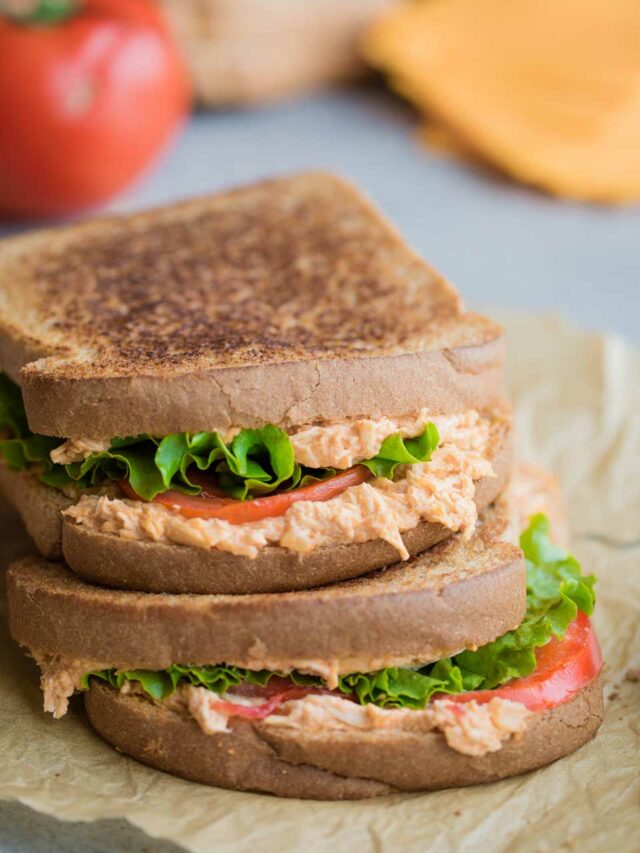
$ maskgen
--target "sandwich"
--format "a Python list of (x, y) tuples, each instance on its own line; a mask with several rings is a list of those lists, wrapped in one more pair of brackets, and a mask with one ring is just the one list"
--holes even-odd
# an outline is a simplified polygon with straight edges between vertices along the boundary
[(400, 791), (431, 790), (504, 778), (549, 763), (592, 738), (602, 718), (601, 655), (591, 622), (594, 580), (565, 549), (566, 529), (557, 483), (534, 468), (520, 468), (514, 477), (511, 412), (503, 390), (504, 342), (500, 327), (465, 310), (453, 288), (411, 252), (355, 189), (328, 175), (307, 173), (152, 211), (13, 238), (0, 245), (0, 482), (42, 553), (13, 562), (7, 575), (10, 632), (40, 666), (45, 710), (60, 718), (80, 694), (91, 726), (119, 751), (159, 769), (206, 784), (306, 798), (353, 799)]
[[(589, 617), (594, 607), (593, 576), (583, 574), (577, 560), (551, 539), (550, 525), (562, 530), (557, 493), (547, 474), (521, 470), (512, 488), (483, 513), (471, 538), (459, 531), (424, 553), (362, 577), (311, 590), (251, 595), (176, 595), (113, 590), (88, 583), (63, 566), (35, 556), (13, 563), (7, 575), (11, 635), (40, 663), (46, 709), (61, 717), (74, 691), (82, 694), (90, 724), (119, 751), (151, 766), (192, 780), (230, 788), (317, 799), (350, 799), (487, 782), (539, 767), (575, 750), (594, 735), (602, 719), (601, 654)], [(517, 525), (524, 526), (519, 547), (510, 541)]]
[(503, 492), (513, 465), (511, 412), (503, 397), (504, 341), (500, 326), (465, 310), (455, 290), (404, 245), (394, 231), (354, 189), (333, 176), (311, 172), (150, 211), (18, 236), (0, 243), (0, 484), (45, 557), (61, 559), (86, 583), (151, 593), (224, 595), (289, 592), (349, 580), (414, 556), (456, 534), (471, 542), (478, 518)]

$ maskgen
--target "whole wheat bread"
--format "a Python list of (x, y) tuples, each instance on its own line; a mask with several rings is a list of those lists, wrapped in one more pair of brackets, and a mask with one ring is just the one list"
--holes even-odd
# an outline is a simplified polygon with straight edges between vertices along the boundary
[(485, 407), (502, 395), (504, 346), (501, 328), (484, 318), (464, 312), (454, 289), (406, 247), (396, 233), (355, 189), (332, 175), (308, 173), (140, 213), (22, 235), (0, 242), (0, 366), (21, 384), (30, 426), (34, 432), (64, 437), (105, 438), (142, 433), (157, 435), (272, 423), (285, 427), (309, 423), (412, 413), (426, 406), (436, 414)]
[(12, 471), (4, 462), (0, 460), (0, 491), (5, 499), (18, 511), (27, 530), (39, 552), (47, 558), (58, 559), (62, 557), (62, 512), (75, 502), (58, 490), (42, 484), (35, 475), (21, 471)]
[(495, 781), (543, 766), (578, 749), (595, 735), (604, 715), (601, 681), (598, 677), (568, 702), (533, 717), (523, 735), (506, 742), (499, 751), (479, 757), (467, 756), (448, 747), (442, 733), (351, 731), (338, 733), (308, 730), (279, 730), (264, 722), (231, 721), (231, 733), (204, 734), (195, 720), (154, 704), (136, 695), (125, 695), (95, 682), (84, 699), (89, 721), (97, 732), (117, 749), (143, 763), (190, 780), (226, 788), (265, 792), (287, 797), (332, 800), (360, 799), (402, 791), (427, 791)]
[(11, 634), (23, 647), (41, 654), (96, 661), (108, 667), (161, 669), (173, 663), (211, 664), (225, 663), (257, 669), (305, 668), (305, 661), (330, 661), (341, 671), (368, 671), (388, 665), (438, 659), (463, 649), (484, 644), (521, 623), (525, 606), (525, 570), (521, 550), (505, 541), (511, 526), (509, 503), (503, 498), (486, 513), (473, 539), (465, 541), (458, 535), (411, 560), (361, 578), (321, 588), (281, 594), (225, 595), (175, 595), (114, 591), (87, 584), (63, 566), (32, 557), (11, 565), (7, 577)]

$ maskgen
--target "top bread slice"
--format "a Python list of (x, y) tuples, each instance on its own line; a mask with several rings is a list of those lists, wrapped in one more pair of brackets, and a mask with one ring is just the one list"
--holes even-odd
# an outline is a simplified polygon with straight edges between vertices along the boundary
[(330, 174), (308, 173), (144, 212), (19, 236), (0, 242), (0, 366), (22, 386), (29, 423), (34, 432), (68, 438), (100, 439), (145, 433), (157, 435), (272, 423), (286, 428), (307, 423), (406, 414), (427, 407), (438, 414), (487, 406), (502, 394), (504, 356), (503, 331), (487, 319), (465, 312), (453, 288), (405, 246), (396, 233), (355, 189)]

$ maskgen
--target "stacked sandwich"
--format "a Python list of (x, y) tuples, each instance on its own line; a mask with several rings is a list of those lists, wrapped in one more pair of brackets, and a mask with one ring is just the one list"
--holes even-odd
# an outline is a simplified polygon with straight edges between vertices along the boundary
[(12, 238), (0, 248), (1, 480), (42, 554), (14, 563), (7, 575), (11, 634), (41, 666), (45, 709), (60, 718), (74, 693), (81, 693), (91, 726), (117, 749), (149, 765), (199, 782), (297, 797), (358, 798), (400, 790), (425, 790), (497, 779), (546, 764), (590, 740), (601, 721), (600, 654), (590, 623), (594, 580), (550, 535), (550, 522), (563, 538), (561, 502), (551, 477), (513, 465), (512, 415), (503, 398), (504, 343), (499, 326), (464, 310), (454, 290), (410, 251), (355, 191), (330, 175), (307, 174), (140, 214)]

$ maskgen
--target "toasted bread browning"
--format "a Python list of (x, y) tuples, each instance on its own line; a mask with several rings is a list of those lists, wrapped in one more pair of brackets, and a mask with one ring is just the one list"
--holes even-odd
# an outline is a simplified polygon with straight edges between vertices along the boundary
[(485, 318), (465, 312), (454, 289), (407, 248), (392, 229), (351, 186), (330, 175), (312, 173), (269, 181), (231, 192), (142, 213), (15, 237), (0, 244), (0, 366), (22, 385), (29, 422), (34, 433), (97, 441), (113, 436), (218, 430), (223, 433), (237, 425), (250, 427), (269, 422), (284, 427), (361, 418), (413, 415), (423, 407), (445, 413), (487, 405), (501, 395), (504, 359), (503, 330)]
[[(396, 235), (352, 188), (328, 175), (308, 174), (269, 182), (207, 199), (68, 229), (55, 240), (45, 233), (5, 250), (1, 281), (4, 294), (3, 321), (15, 321), (46, 349), (66, 354), (46, 369), (63, 376), (109, 376), (238, 365), (249, 366), (267, 362), (405, 352), (431, 347), (441, 333), (450, 333), (463, 312), (457, 294), (441, 277), (410, 253)], [(490, 338), (496, 328), (487, 322), (483, 337)], [(459, 345), (468, 343), (461, 328)]]

